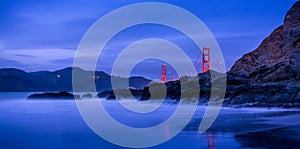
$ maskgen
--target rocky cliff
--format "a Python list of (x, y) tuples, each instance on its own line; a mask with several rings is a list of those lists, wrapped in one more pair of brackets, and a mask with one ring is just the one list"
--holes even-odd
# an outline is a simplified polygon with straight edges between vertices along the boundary
[(239, 59), (228, 73), (228, 81), (226, 97), (224, 104), (231, 106), (233, 105), (241, 107), (249, 106), (262, 107), (300, 107), (300, 1), (297, 1), (287, 13), (284, 20), (284, 23), (272, 32), (258, 47), (258, 48), (251, 52), (246, 54)]
[(251, 83), (273, 83), (292, 84), (299, 83), (300, 79), (300, 1), (297, 1), (287, 13), (285, 17), (283, 25), (280, 26), (276, 29), (260, 44), (258, 48), (251, 52), (246, 54), (236, 62), (230, 71), (230, 73), (239, 76), (248, 78)]

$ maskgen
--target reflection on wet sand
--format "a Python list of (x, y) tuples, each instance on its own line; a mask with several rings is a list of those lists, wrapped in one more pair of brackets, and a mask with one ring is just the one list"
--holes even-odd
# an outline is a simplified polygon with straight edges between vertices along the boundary
[[(208, 149), (216, 149), (216, 142), (215, 135), (214, 134), (210, 132), (206, 132), (206, 137), (207, 141)], [(197, 129), (196, 132), (197, 135), (197, 139), (200, 139), (200, 135), (202, 134), (199, 133), (199, 129)]]
[(208, 143), (208, 149), (216, 149), (216, 143), (214, 134), (212, 133), (207, 132), (206, 135)]
[(299, 132), (300, 126), (298, 125), (294, 125), (296, 126), (291, 126), (282, 128), (274, 129), (266, 131), (247, 133), (243, 134), (235, 135), (235, 138), (240, 142), (243, 147), (250, 148), (256, 147), (257, 148), (290, 148), (288, 149), (297, 148), (300, 146), (300, 141), (299, 143), (300, 137), (300, 130)]

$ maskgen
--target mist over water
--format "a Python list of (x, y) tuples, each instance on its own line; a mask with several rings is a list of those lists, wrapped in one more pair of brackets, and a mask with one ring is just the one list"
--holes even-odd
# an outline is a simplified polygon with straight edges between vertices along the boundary
[[(26, 100), (26, 97), (32, 93), (0, 93), (0, 144), (1, 148), (19, 149), (38, 148), (69, 148), (76, 149), (87, 148), (91, 149), (108, 148), (122, 148), (104, 140), (96, 135), (85, 123), (81, 117), (74, 100)], [(197, 109), (196, 113), (188, 125), (183, 131), (169, 141), (160, 145), (150, 148), (250, 148), (268, 148), (274, 146), (286, 148), (300, 147), (299, 139), (300, 133), (299, 118), (300, 120), (300, 111), (293, 109), (274, 109), (252, 108), (223, 108), (217, 119), (210, 129), (206, 133), (202, 134), (196, 133), (206, 107), (200, 105)], [(100, 99), (100, 100), (111, 116), (116, 120), (125, 125), (141, 128), (152, 126), (159, 124), (172, 115), (177, 106), (174, 102), (166, 102), (157, 109), (150, 113), (146, 114), (140, 114), (130, 111), (123, 107), (116, 101), (108, 101)], [(142, 103), (143, 108), (156, 106), (158, 101), (146, 101)], [(167, 126), (164, 130), (165, 137), (169, 137), (169, 129)], [(187, 103), (184, 108), (190, 108)], [(284, 142), (277, 141), (284, 138)], [(117, 137), (119, 134), (111, 134)], [(126, 102), (132, 101), (128, 100)]]

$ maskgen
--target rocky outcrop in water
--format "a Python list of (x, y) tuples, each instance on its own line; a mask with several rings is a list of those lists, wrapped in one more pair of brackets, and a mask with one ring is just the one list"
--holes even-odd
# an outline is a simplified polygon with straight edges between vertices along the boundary
[(101, 98), (105, 98), (109, 100), (120, 99), (131, 99), (131, 97), (134, 97), (136, 99), (140, 99), (142, 94), (142, 91), (144, 90), (132, 89), (128, 89), (130, 90), (124, 89), (117, 89), (113, 91), (111, 90), (101, 91), (103, 92), (98, 93), (96, 97)]
[(29, 98), (26, 99), (80, 99), (80, 96), (79, 95), (75, 95), (67, 92), (65, 91), (61, 92), (55, 93), (45, 93), (37, 94), (33, 94), (27, 97)]

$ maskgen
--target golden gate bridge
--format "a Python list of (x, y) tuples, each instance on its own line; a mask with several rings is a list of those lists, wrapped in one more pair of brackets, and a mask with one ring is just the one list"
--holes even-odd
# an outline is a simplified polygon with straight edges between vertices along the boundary
[[(196, 70), (198, 70), (201, 63), (202, 69), (202, 71), (203, 73), (209, 71), (211, 69), (210, 58), (211, 60), (210, 55), (210, 47), (204, 47), (202, 51), (202, 52), (199, 53), (194, 63)], [(163, 83), (167, 82), (167, 67), (166, 65), (162, 65), (161, 70), (161, 82)], [(202, 61), (200, 64), (199, 62), (201, 55), (202, 57)]]

